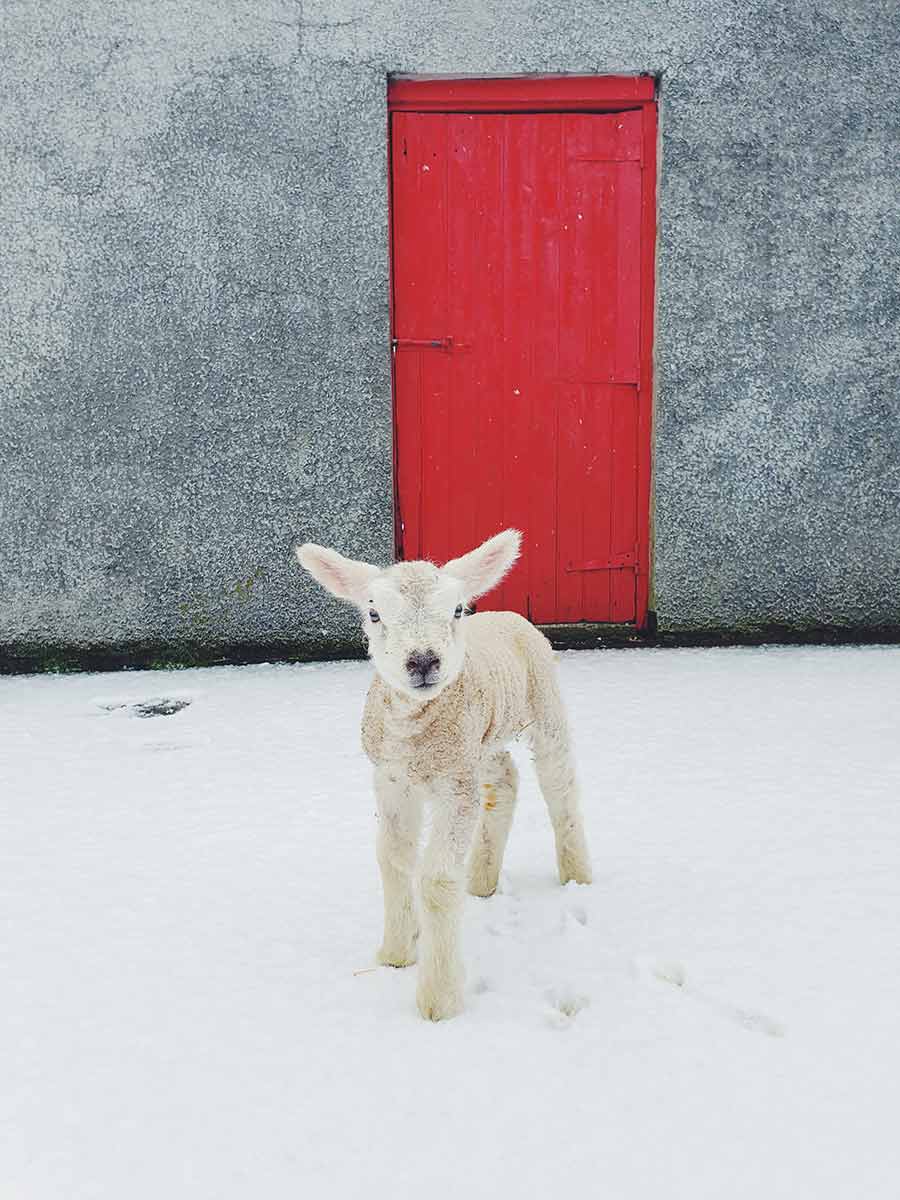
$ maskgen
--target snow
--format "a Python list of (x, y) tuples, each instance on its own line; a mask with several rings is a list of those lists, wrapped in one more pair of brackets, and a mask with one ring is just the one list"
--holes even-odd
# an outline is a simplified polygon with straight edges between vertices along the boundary
[[(804, 1200), (896, 1197), (900, 1186), (900, 954), (900, 740), (897, 736), (900, 648), (765, 649), (576, 652), (562, 656), (561, 671), (578, 747), (597, 882), (590, 889), (556, 884), (550, 829), (528, 765), (499, 894), (487, 901), (469, 898), (464, 919), (469, 1008), (457, 1021), (430, 1026), (414, 1011), (415, 970), (371, 969), (381, 916), (368, 766), (358, 746), (358, 721), (370, 667), (361, 663), (0, 679), (0, 1196), (24, 1200), (279, 1200), (290, 1197), (566, 1197)], [(169, 715), (144, 715), (133, 706), (160, 699), (191, 702)]]

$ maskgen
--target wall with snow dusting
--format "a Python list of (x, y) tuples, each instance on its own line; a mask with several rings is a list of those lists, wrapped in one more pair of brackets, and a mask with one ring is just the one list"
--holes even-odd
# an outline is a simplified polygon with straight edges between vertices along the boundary
[(900, 417), (898, 413), (898, 138), (893, 92), (899, 29), (884, 1), (650, 0), (640, 3), (389, 0), (79, 0), (22, 0), (7, 7), (0, 101), (3, 153), (0, 358), (0, 643), (7, 658), (126, 647), (139, 658), (237, 647), (335, 654), (353, 641), (355, 620), (302, 579), (289, 548), (301, 536), (387, 563), (392, 547), (391, 440), (387, 296), (386, 77), (389, 72), (452, 74), (652, 71), (662, 78), (662, 164), (656, 441), (656, 607), (661, 628), (730, 630), (770, 624), (873, 626), (900, 623)]

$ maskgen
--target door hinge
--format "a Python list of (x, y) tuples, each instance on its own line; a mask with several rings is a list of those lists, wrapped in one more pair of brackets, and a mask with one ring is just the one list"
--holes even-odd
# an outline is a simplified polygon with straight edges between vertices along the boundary
[(396, 353), (397, 349), (436, 349), (448, 351), (453, 350), (453, 337), (448, 337), (425, 339), (392, 338), (392, 351)]
[(566, 566), (566, 571), (570, 573), (621, 569), (636, 566), (637, 560), (637, 554), (635, 550), (612, 556), (604, 560), (590, 560), (580, 563), (569, 562)]

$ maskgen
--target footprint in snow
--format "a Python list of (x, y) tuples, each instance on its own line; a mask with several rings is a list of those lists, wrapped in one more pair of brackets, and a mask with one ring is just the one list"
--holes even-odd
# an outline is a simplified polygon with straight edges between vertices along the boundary
[(518, 887), (512, 883), (506, 873), (501, 871), (497, 889), (495, 895), (500, 895), (511, 901), (519, 900), (520, 892)]
[(181, 742), (160, 741), (156, 742), (148, 742), (144, 744), (143, 749), (149, 752), (168, 752), (189, 749), (195, 744), (191, 742)]
[(544, 1014), (545, 1023), (556, 1029), (566, 1029), (570, 1027), (579, 1013), (590, 1004), (590, 996), (577, 990), (570, 984), (561, 984), (550, 988), (543, 994), (548, 1007)]
[(582, 905), (572, 905), (567, 908), (566, 912), (566, 916), (581, 926), (585, 928), (588, 924), (588, 914), (586, 908)]
[(636, 959), (634, 965), (636, 974), (640, 977), (650, 976), (664, 983), (670, 984), (692, 999), (750, 1032), (759, 1033), (772, 1037), (781, 1037), (785, 1035), (785, 1026), (763, 1013), (742, 1007), (709, 995), (688, 982), (686, 970), (682, 964), (674, 961), (656, 962), (650, 960)]
[(517, 907), (508, 909), (499, 915), (499, 919), (492, 920), (485, 927), (486, 931), (493, 936), (501, 936), (515, 930), (521, 923), (521, 910)]
[(491, 918), (485, 926), (486, 931), (492, 935), (499, 936), (512, 930), (520, 925), (522, 911), (517, 892), (511, 890), (505, 884), (505, 878), (501, 876), (500, 884), (493, 896), (489, 898)]

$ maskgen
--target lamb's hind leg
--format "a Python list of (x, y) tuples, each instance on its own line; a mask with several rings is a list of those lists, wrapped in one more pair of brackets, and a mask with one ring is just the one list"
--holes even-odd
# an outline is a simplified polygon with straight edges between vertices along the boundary
[(532, 741), (537, 776), (548, 808), (554, 832), (560, 882), (564, 884), (572, 880), (585, 885), (592, 881), (592, 871), (585, 838), (573, 752), (561, 700), (557, 695), (552, 696), (549, 711), (533, 726)]
[(470, 894), (482, 897), (491, 896), (496, 890), (502, 865), (504, 852), (517, 800), (518, 773), (509, 752), (502, 752), (489, 760), (481, 775), (481, 811), (469, 863), (468, 888)]

